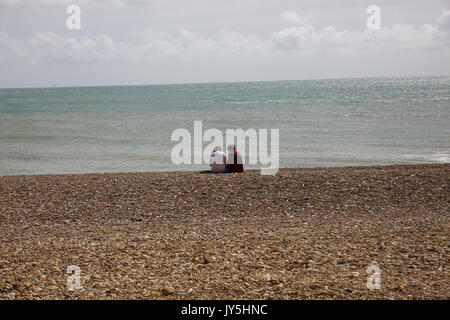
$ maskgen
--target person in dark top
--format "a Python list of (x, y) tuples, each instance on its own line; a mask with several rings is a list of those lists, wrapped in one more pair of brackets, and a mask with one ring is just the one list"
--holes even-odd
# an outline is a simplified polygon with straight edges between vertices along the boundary
[(232, 144), (227, 147), (228, 153), (228, 157), (226, 163), (227, 163), (226, 168), (226, 172), (231, 173), (242, 172), (244, 171), (242, 155), (237, 151), (236, 150), (236, 146)]

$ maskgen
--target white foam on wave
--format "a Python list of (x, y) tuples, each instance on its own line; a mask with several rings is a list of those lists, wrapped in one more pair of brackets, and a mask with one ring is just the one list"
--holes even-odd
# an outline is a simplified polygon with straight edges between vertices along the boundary
[(432, 161), (443, 163), (449, 163), (450, 161), (450, 154), (448, 153), (437, 153), (429, 156), (428, 158)]
[(403, 155), (403, 157), (411, 159), (415, 159), (440, 163), (450, 163), (450, 153), (432, 153), (434, 154), (419, 155), (411, 154), (407, 155)]

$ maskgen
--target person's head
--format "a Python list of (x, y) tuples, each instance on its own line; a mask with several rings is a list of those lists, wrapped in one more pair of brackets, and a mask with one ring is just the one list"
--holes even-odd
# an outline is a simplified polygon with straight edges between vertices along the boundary
[(232, 152), (236, 150), (236, 146), (233, 144), (229, 144), (227, 148), (228, 152)]
[(222, 148), (220, 146), (216, 146), (213, 150), (213, 152), (222, 151)]

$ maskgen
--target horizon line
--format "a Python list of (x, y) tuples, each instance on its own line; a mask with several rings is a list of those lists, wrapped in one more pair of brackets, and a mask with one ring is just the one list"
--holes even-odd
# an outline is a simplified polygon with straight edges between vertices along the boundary
[(157, 86), (194, 85), (217, 84), (249, 83), (283, 82), (317, 81), (330, 80), (364, 79), (373, 79), (396, 78), (431, 78), (450, 77), (450, 75), (440, 74), (442, 75), (420, 75), (398, 76), (370, 76), (340, 77), (318, 78), (293, 79), (275, 80), (264, 80), (230, 81), (222, 81), (200, 82), (184, 82), (162, 83), (138, 84), (126, 84), (104, 85), (84, 85), (76, 86), (78, 85), (58, 86), (40, 86), (18, 87), (0, 87), (0, 90), (29, 89), (49, 89), (72, 88), (93, 88), (116, 87), (134, 87)]

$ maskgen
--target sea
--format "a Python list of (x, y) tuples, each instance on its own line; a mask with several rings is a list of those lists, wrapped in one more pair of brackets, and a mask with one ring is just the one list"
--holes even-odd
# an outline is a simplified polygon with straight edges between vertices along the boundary
[[(280, 167), (323, 167), (437, 163), (448, 163), (450, 158), (450, 77), (403, 77), (258, 82), (185, 84), (127, 86), (0, 89), (0, 175), (176, 171), (209, 170), (209, 164), (175, 163), (171, 154), (178, 142), (171, 139), (173, 132), (181, 128), (193, 133), (195, 121), (202, 121), (203, 132), (210, 128), (225, 133), (227, 129), (278, 129), (279, 135), (278, 155)], [(246, 168), (260, 168), (263, 164), (246, 164)], [(203, 141), (203, 146), (208, 145), (208, 141)], [(237, 145), (237, 149), (246, 147)]]

